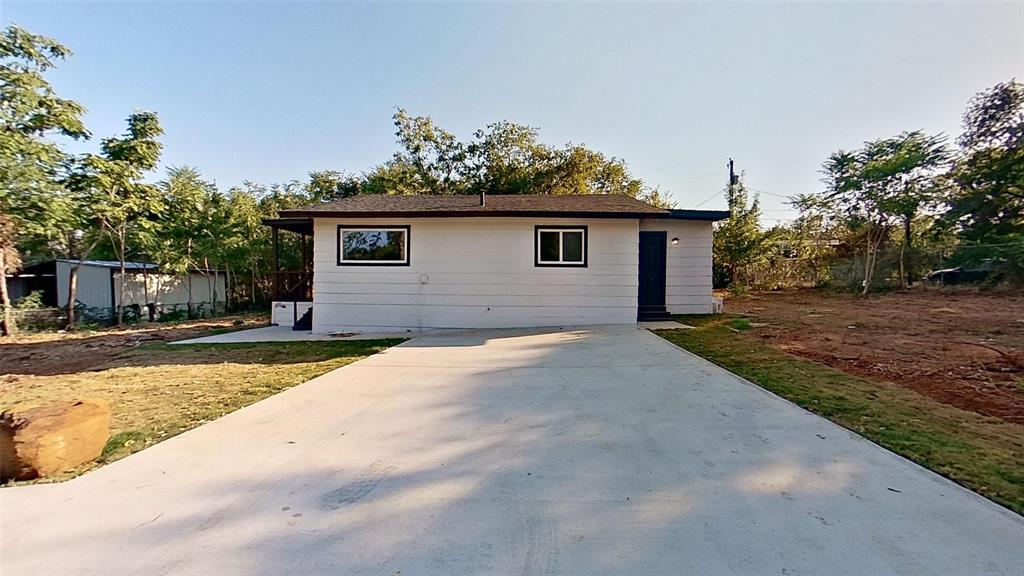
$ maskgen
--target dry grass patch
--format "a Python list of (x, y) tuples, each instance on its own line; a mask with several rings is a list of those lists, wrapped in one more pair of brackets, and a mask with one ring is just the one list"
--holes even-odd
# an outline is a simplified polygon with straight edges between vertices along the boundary
[(0, 410), (17, 405), (31, 405), (82, 398), (103, 398), (110, 402), (112, 410), (112, 435), (101, 457), (95, 462), (53, 479), (65, 479), (125, 456), (339, 367), (343, 366), (401, 342), (401, 340), (385, 340), (189, 345), (148, 344), (121, 351), (116, 358), (89, 370), (56, 374), (7, 374), (0, 376)]

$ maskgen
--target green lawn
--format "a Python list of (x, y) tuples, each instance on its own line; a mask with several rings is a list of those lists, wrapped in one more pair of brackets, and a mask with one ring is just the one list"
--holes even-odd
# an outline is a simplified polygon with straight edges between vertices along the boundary
[(402, 342), (398, 339), (382, 340), (187, 345), (149, 344), (125, 351), (113, 360), (93, 369), (48, 375), (10, 375), (0, 378), (2, 394), (0, 410), (13, 406), (25, 406), (85, 398), (103, 398), (110, 402), (112, 413), (111, 436), (102, 455), (97, 461), (47, 480), (62, 480), (123, 457), (313, 378)]
[(696, 329), (656, 331), (660, 336), (793, 402), (862, 435), (883, 446), (947, 477), (1019, 513), (1024, 513), (1024, 426), (956, 408), (890, 383), (869, 380), (781, 352), (748, 335), (749, 324), (736, 326), (736, 318), (717, 316), (681, 316), (676, 319)]

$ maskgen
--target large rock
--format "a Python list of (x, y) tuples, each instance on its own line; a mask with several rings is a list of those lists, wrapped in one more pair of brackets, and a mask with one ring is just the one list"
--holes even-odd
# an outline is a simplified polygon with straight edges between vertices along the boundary
[(100, 456), (109, 436), (111, 414), (109, 405), (105, 400), (95, 399), (75, 402), (63, 402), (23, 410), (15, 409), (0, 413), (0, 479), (26, 480), (49, 475), (74, 468)]

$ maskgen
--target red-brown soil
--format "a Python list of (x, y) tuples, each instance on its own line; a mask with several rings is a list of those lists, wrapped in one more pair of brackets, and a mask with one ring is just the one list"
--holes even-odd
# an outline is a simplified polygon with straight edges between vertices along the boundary
[(17, 374), (42, 376), (60, 374), (68, 374), (100, 367), (115, 359), (127, 350), (146, 343), (172, 341), (208, 335), (213, 331), (249, 328), (267, 324), (268, 318), (262, 315), (247, 315), (162, 324), (158, 323), (133, 325), (96, 331), (21, 333), (13, 338), (0, 337), (0, 375)]
[(726, 301), (726, 312), (748, 315), (754, 328), (744, 333), (792, 354), (827, 364), (843, 371), (909, 388), (945, 403), (1010, 422), (1024, 423), (1024, 295), (942, 289), (918, 289), (867, 297), (811, 291), (759, 293)]

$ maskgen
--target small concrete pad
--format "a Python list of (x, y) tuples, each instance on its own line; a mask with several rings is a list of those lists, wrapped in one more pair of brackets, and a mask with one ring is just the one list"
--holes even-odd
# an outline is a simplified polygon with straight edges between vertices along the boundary
[(476, 331), (416, 338), (245, 408), (66, 483), (0, 489), (0, 572), (7, 574), (200, 574), (269, 576), (282, 574), (395, 575), (770, 575), (886, 576), (1024, 574), (1024, 519), (963, 488), (672, 345), (651, 332), (630, 326), (552, 331)]
[(332, 336), (324, 335), (315, 335), (308, 331), (294, 331), (291, 327), (273, 326), (254, 328), (223, 333), (214, 335), (172, 342), (169, 344), (214, 344), (268, 342), (291, 342), (300, 341), (331, 340)]
[(648, 330), (663, 330), (686, 329), (693, 329), (693, 327), (686, 324), (673, 321), (651, 321), (647, 322), (638, 322), (638, 327)]
[(294, 331), (291, 327), (275, 326), (267, 326), (172, 342), (169, 344), (220, 344), (243, 343), (289, 342), (304, 341), (334, 341), (379, 339), (394, 338), (408, 338), (427, 334), (422, 332), (400, 331), (373, 333), (315, 334), (309, 331)]

